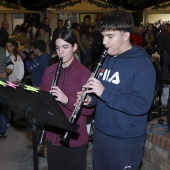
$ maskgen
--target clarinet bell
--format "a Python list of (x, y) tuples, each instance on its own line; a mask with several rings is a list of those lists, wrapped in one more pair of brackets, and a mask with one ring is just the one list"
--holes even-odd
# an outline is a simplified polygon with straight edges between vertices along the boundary
[(65, 132), (61, 137), (60, 135), (60, 140), (61, 138), (63, 142), (68, 143), (69, 143), (70, 139), (70, 132)]
[(37, 144), (40, 146), (44, 145), (45, 143), (45, 138), (46, 130), (44, 128), (41, 134), (40, 138)]

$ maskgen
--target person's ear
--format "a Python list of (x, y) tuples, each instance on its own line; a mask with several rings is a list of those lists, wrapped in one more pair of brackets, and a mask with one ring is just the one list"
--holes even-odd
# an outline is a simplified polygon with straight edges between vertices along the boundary
[(130, 32), (125, 32), (123, 36), (124, 37), (124, 41), (127, 41), (130, 37)]
[(75, 52), (76, 51), (78, 47), (77, 43), (75, 43), (73, 47), (73, 52)]

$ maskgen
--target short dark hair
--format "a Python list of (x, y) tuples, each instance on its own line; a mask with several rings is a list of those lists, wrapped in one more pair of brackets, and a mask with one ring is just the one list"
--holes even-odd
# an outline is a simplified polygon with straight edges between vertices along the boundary
[(77, 30), (78, 28), (79, 26), (80, 28), (80, 24), (76, 22), (74, 22), (71, 26), (71, 28), (73, 28)]
[(45, 26), (44, 25), (40, 25), (39, 30), (42, 29), (46, 32)]
[(58, 19), (57, 23), (58, 22), (63, 22), (63, 20), (62, 19)]
[(133, 16), (128, 12), (120, 9), (116, 9), (111, 12), (103, 15), (103, 16), (99, 22), (98, 27), (101, 32), (106, 31), (112, 31), (110, 30), (114, 31), (117, 30), (121, 31), (132, 32), (132, 31), (134, 27), (134, 23)]
[(39, 49), (41, 52), (45, 52), (46, 48), (46, 42), (44, 40), (38, 39), (40, 40), (36, 40), (33, 44), (33, 46), (35, 49)]
[(83, 19), (83, 21), (87, 18), (88, 18), (90, 22), (91, 20), (91, 16), (89, 15), (85, 15)]
[(45, 19), (44, 17), (44, 21), (48, 20), (50, 19), (46, 17)]
[(70, 30), (65, 29), (63, 30), (59, 33), (59, 34), (56, 39), (59, 39), (60, 38), (65, 41), (69, 43), (70, 43), (73, 47), (76, 42), (77, 44), (77, 40), (75, 34)]

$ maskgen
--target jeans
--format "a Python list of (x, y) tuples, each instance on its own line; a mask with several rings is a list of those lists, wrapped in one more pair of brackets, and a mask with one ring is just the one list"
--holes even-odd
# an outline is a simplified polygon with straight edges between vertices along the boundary
[(86, 51), (85, 54), (84, 53), (81, 57), (81, 62), (83, 65), (88, 67), (91, 63), (92, 53), (92, 52), (91, 48), (85, 48)]
[(7, 116), (2, 112), (0, 112), (0, 132), (6, 132), (7, 128), (7, 122), (8, 124)]
[(162, 67), (162, 76), (163, 78), (168, 74), (170, 73), (170, 52), (165, 51), (161, 53)]
[(8, 105), (4, 99), (2, 98), (0, 98), (0, 132), (6, 132), (7, 128), (8, 119), (7, 118), (7, 114), (9, 109)]

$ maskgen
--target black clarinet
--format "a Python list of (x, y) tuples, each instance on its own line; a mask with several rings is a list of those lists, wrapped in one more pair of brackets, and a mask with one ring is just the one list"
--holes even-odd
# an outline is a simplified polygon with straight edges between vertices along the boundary
[[(55, 77), (54, 75), (53, 81), (51, 86), (55, 86), (59, 83), (58, 82), (60, 75), (62, 64), (63, 59), (62, 56), (59, 60), (58, 66), (56, 70)], [(43, 129), (39, 140), (38, 145), (43, 145), (44, 140), (46, 132), (46, 129)]]
[(59, 60), (58, 66), (56, 70), (56, 73), (53, 80), (52, 85), (52, 86), (56, 86), (58, 83), (58, 82), (60, 75), (62, 64), (63, 59), (62, 56)]
[[(82, 95), (81, 96), (81, 101), (80, 99), (79, 103), (76, 104), (70, 119), (69, 122), (72, 123), (76, 123), (77, 120), (81, 110), (83, 106), (83, 104), (88, 94), (85, 92), (89, 89), (85, 88), (83, 91)], [(93, 72), (92, 72), (90, 77), (94, 77), (97, 78), (103, 63), (105, 58), (107, 54), (106, 50), (105, 49), (102, 53), (101, 57), (96, 67)], [(68, 143), (70, 139), (71, 132), (66, 132), (60, 137), (63, 141)]]

